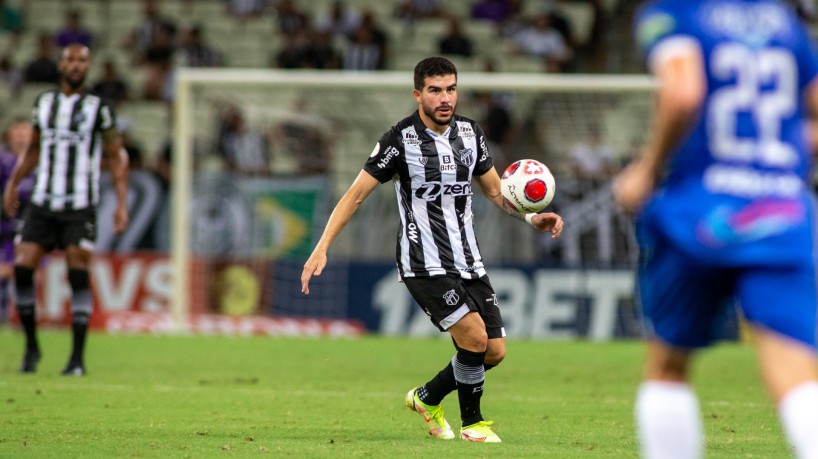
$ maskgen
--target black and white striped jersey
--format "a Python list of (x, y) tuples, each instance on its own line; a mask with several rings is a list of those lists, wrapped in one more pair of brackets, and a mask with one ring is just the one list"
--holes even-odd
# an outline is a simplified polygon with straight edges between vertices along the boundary
[(472, 176), (485, 174), (493, 165), (482, 130), (474, 121), (455, 114), (447, 131), (440, 135), (426, 127), (416, 112), (400, 122), (383, 135), (365, 164), (363, 169), (382, 183), (394, 179), (401, 225), (397, 239), (397, 264), (402, 277), (417, 277), (453, 274), (466, 278), (476, 278), (486, 274), (474, 232), (472, 208)]
[(99, 182), (102, 147), (101, 132), (114, 128), (116, 123), (114, 110), (98, 96), (86, 93), (79, 93), (67, 96), (57, 90), (44, 93), (36, 99), (33, 110), (33, 125), (40, 135), (40, 153), (36, 179), (31, 202), (54, 211), (77, 210), (96, 206), (99, 200)]

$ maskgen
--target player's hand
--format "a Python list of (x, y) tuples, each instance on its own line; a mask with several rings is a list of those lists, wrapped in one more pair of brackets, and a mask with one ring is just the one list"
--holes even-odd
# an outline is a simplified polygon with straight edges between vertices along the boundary
[(536, 214), (532, 217), (531, 222), (532, 226), (533, 226), (540, 231), (547, 232), (551, 232), (552, 239), (555, 239), (559, 237), (563, 229), (564, 223), (562, 217), (555, 213), (548, 212), (546, 213), (542, 213)]
[(16, 187), (12, 186), (9, 183), (9, 186), (6, 186), (4, 191), (3, 198), (3, 207), (5, 212), (8, 216), (12, 217), (16, 216), (19, 205), (19, 193)]
[(305, 295), (309, 295), (309, 281), (314, 276), (320, 276), (327, 262), (326, 254), (322, 252), (314, 252), (307, 261), (304, 266), (301, 277), (302, 291)]
[(114, 213), (114, 219), (113, 224), (115, 233), (121, 233), (125, 231), (128, 225), (129, 219), (128, 215), (127, 210), (124, 206), (117, 206)]
[(643, 161), (637, 161), (626, 167), (614, 180), (612, 187), (614, 198), (624, 211), (633, 212), (640, 210), (652, 192), (655, 185), (654, 179), (654, 175), (648, 166)]

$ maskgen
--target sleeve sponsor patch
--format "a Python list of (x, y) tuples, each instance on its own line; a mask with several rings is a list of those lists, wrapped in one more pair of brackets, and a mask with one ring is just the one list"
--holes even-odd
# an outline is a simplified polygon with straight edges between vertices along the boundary
[(676, 27), (676, 21), (672, 16), (666, 13), (651, 13), (644, 17), (638, 24), (636, 34), (639, 45), (644, 49), (646, 49), (653, 45), (657, 40), (673, 31)]

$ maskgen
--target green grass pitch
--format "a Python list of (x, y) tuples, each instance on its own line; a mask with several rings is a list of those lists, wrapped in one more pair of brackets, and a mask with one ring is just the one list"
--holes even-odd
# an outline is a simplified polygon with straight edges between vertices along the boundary
[[(372, 337), (353, 339), (314, 339), (90, 335), (87, 356), (88, 377), (80, 378), (58, 375), (68, 356), (70, 336), (66, 330), (41, 332), (43, 356), (37, 375), (17, 374), (23, 339), (21, 333), (7, 328), (0, 331), (0, 457), (233, 457), (242, 456), (293, 457), (585, 458), (637, 458), (632, 405), (644, 352), (638, 342), (589, 343), (579, 342), (509, 341), (506, 362), (488, 373), (483, 405), (484, 416), (495, 421), (502, 444), (471, 444), (460, 440), (440, 441), (427, 436), (420, 416), (402, 406), (405, 393), (441, 369), (454, 352), (449, 340)], [(785, 457), (789, 456), (773, 408), (759, 381), (751, 347), (732, 344), (702, 353), (695, 367), (695, 386), (701, 398), (709, 458)], [(459, 427), (458, 404), (454, 393), (444, 401), (447, 417), (455, 428)]]

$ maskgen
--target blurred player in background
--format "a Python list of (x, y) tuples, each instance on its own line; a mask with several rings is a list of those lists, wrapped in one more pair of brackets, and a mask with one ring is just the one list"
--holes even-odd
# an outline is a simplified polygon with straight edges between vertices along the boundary
[(818, 114), (818, 63), (807, 32), (790, 8), (776, 0), (666, 0), (647, 3), (636, 17), (636, 34), (659, 84), (652, 133), (639, 158), (616, 179), (615, 197), (624, 208), (637, 212), (642, 264), (639, 274), (640, 297), (650, 333), (645, 375), (637, 396), (635, 410), (642, 453), (646, 458), (697, 458), (703, 456), (704, 442), (698, 400), (688, 383), (691, 357), (696, 349), (712, 344), (720, 315), (737, 300), (753, 332), (763, 378), (777, 408), (783, 428), (798, 458), (818, 458), (818, 364), (816, 360), (816, 275), (813, 257), (814, 213), (809, 184), (812, 156), (805, 126), (807, 113)]
[(86, 372), (83, 358), (87, 330), (92, 310), (92, 300), (88, 268), (96, 237), (96, 212), (100, 191), (99, 179), (101, 158), (105, 155), (115, 188), (117, 200), (113, 224), (116, 232), (124, 231), (128, 222), (126, 203), (128, 175), (127, 155), (122, 148), (113, 110), (106, 102), (85, 90), (84, 84), (90, 65), (90, 50), (82, 45), (74, 44), (63, 48), (59, 61), (60, 81), (59, 89), (44, 93), (37, 98), (33, 112), (34, 133), (30, 147), (18, 160), (4, 191), (3, 204), (7, 215), (16, 216), (20, 203), (18, 186), (37, 166), (36, 181), (30, 203), (25, 213), (16, 248), (14, 272), (18, 313), (26, 335), (26, 348), (20, 371), (26, 373), (34, 372), (41, 356), (36, 331), (34, 271), (45, 254), (53, 249), (64, 249), (72, 295), (71, 299), (73, 348), (63, 375), (83, 376)]
[[(3, 134), (3, 146), (0, 150), (0, 190), (8, 182), (18, 157), (22, 155), (28, 148), (31, 142), (33, 131), (31, 123), (28, 118), (18, 118), (11, 121)], [(9, 281), (13, 279), (14, 251), (14, 239), (19, 223), (17, 219), (4, 214), (0, 220), (0, 323), (8, 318), (9, 294)], [(20, 199), (24, 206), (30, 198), (34, 182), (33, 174), (21, 180), (18, 190)]]
[(381, 137), (358, 176), (336, 206), (314, 251), (305, 264), (302, 276), (302, 291), (308, 295), (310, 277), (320, 275), (327, 262), (327, 252), (331, 244), (366, 198), (379, 184), (393, 180), (397, 196), (401, 226), (397, 243), (397, 260), (400, 277), (414, 298), (438, 328), (451, 334), (457, 351), (449, 364), (426, 384), (406, 394), (406, 407), (422, 415), (430, 428), (430, 434), (442, 440), (456, 437), (445, 418), (440, 403), (447, 394), (457, 389), (462, 420), (461, 439), (478, 442), (501, 442), (488, 421), (484, 420), (480, 407), (486, 369), (500, 364), (505, 354), (505, 333), (497, 299), (485, 270), (475, 237), (472, 209), (472, 178), (476, 181), (487, 198), (506, 213), (556, 237), (562, 232), (563, 222), (559, 215), (552, 213), (522, 215), (506, 205), (500, 193), (500, 179), (493, 165), (482, 129), (472, 120), (455, 114), (457, 102), (457, 69), (447, 58), (431, 57), (418, 63), (414, 71), (414, 94), (419, 110), (401, 121)]

